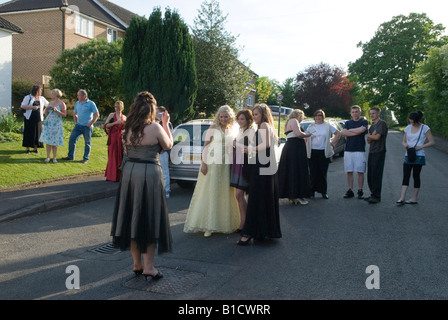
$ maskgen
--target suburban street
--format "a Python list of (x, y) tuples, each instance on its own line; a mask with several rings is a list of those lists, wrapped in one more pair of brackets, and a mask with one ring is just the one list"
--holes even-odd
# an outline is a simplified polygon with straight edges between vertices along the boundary
[[(422, 172), (422, 186), (418, 205), (395, 206), (395, 201), (400, 197), (404, 151), (401, 145), (402, 133), (390, 130), (387, 142), (387, 152), (381, 204), (372, 204), (356, 199), (342, 199), (348, 187), (343, 169), (343, 158), (336, 157), (329, 170), (329, 200), (322, 199), (319, 194), (306, 206), (292, 206), (281, 200), (280, 216), (283, 239), (255, 243), (247, 247), (236, 246), (239, 235), (214, 234), (209, 239), (200, 234), (184, 234), (183, 225), (193, 190), (181, 189), (175, 183), (168, 203), (174, 243), (173, 253), (156, 256), (156, 266), (165, 276), (157, 282), (136, 278), (132, 275), (132, 260), (129, 252), (116, 251), (107, 246), (111, 242), (110, 231), (114, 198), (104, 199), (6, 222), (0, 223), (0, 300), (14, 299), (97, 300), (110, 299), (127, 300), (371, 300), (448, 299), (448, 205), (448, 154), (434, 148), (426, 149), (427, 163)], [(65, 273), (68, 266), (78, 267), (80, 277), (79, 289), (68, 289), (67, 285), (71, 272)], [(373, 269), (375, 288), (365, 286)], [(369, 195), (367, 178), (364, 185), (365, 194)], [(411, 186), (407, 199), (411, 197)]]

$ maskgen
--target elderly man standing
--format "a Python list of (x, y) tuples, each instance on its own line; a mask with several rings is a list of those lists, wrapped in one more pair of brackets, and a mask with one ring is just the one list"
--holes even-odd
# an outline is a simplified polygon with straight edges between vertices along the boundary
[(87, 92), (84, 90), (79, 90), (77, 94), (78, 100), (75, 105), (73, 117), (75, 125), (70, 137), (69, 142), (69, 147), (68, 156), (61, 160), (74, 160), (76, 144), (79, 139), (82, 134), (85, 141), (85, 146), (83, 159), (82, 163), (88, 163), (91, 149), (91, 140), (93, 129), (93, 124), (97, 121), (99, 117), (99, 113), (96, 104), (92, 101), (88, 99)]
[(367, 141), (370, 145), (368, 158), (367, 173), (368, 186), (371, 192), (371, 196), (363, 200), (365, 200), (372, 204), (377, 203), (381, 201), (382, 181), (386, 152), (386, 140), (388, 132), (388, 128), (386, 122), (380, 118), (381, 110), (376, 107), (370, 108), (370, 115), (372, 122), (367, 135)]

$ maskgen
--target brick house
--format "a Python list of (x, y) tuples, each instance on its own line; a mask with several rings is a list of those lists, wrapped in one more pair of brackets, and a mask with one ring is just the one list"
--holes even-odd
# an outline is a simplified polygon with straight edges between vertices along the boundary
[(48, 83), (49, 71), (63, 50), (75, 48), (79, 44), (87, 42), (92, 39), (106, 38), (111, 41), (124, 37), (127, 27), (135, 14), (106, 0), (14, 0), (0, 5), (0, 16), (21, 28), (24, 33), (14, 35), (12, 42), (12, 72), (13, 78), (21, 78), (30, 80), (34, 83), (46, 85)]
[(250, 80), (247, 84), (247, 87), (249, 91), (247, 95), (246, 100), (244, 103), (244, 107), (247, 108), (252, 109), (256, 103), (256, 82), (259, 76), (251, 70), (249, 70), (249, 74)]

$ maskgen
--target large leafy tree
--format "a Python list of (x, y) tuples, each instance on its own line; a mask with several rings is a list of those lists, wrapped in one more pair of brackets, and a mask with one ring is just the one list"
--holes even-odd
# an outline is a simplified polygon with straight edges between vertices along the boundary
[(127, 30), (125, 40), (123, 44), (122, 57), (123, 62), (121, 71), (122, 75), (122, 83), (125, 90), (128, 103), (131, 102), (138, 92), (142, 91), (145, 87), (142, 80), (143, 69), (140, 67), (144, 64), (143, 57), (144, 46), (145, 42), (141, 40), (145, 38), (148, 22), (146, 18), (135, 15), (133, 18)]
[(238, 59), (238, 50), (236, 46), (236, 38), (225, 30), (225, 26), (227, 15), (223, 14), (217, 0), (205, 1), (202, 4), (192, 28), (194, 46), (196, 57), (196, 65), (198, 80), (198, 90), (195, 105), (196, 114), (203, 113), (207, 116), (212, 116), (221, 105), (227, 104), (234, 107), (241, 103), (247, 93), (247, 84), (249, 81), (249, 70)]
[(294, 108), (296, 107), (295, 97), (296, 93), (294, 78), (287, 78), (280, 87), (281, 94), (283, 95), (282, 105), (287, 107)]
[(346, 115), (353, 100), (350, 92), (353, 87), (353, 83), (345, 76), (345, 71), (338, 67), (333, 67), (325, 63), (321, 63), (309, 67), (303, 71), (298, 73), (296, 79), (296, 102), (299, 106), (306, 107), (308, 113), (310, 114), (319, 109), (330, 111), (334, 116), (339, 115)]
[(132, 96), (141, 91), (148, 90), (154, 95), (159, 105), (165, 106), (171, 114), (171, 119), (174, 124), (181, 122), (192, 114), (197, 90), (197, 81), (194, 50), (191, 36), (187, 26), (183, 21), (178, 13), (167, 8), (163, 17), (160, 7), (156, 7), (148, 19), (137, 17), (132, 20), (126, 35), (123, 48), (123, 63), (122, 80), (127, 89), (128, 94)]
[(51, 87), (60, 89), (69, 100), (76, 100), (77, 93), (79, 89), (86, 89), (91, 100), (95, 102), (102, 113), (112, 109), (116, 100), (120, 99), (123, 91), (121, 87), (120, 74), (122, 63), (121, 54), (123, 41), (109, 43), (103, 38), (98, 40), (92, 40), (86, 43), (78, 45), (76, 48), (63, 51), (60, 57), (56, 61), (56, 65), (49, 71), (52, 78), (50, 83)]
[(434, 48), (430, 49), (427, 59), (423, 62), (418, 64), (414, 74), (411, 77), (412, 83), (417, 85), (412, 92), (413, 96), (417, 98), (417, 105), (424, 111), (426, 123), (431, 127), (432, 131), (436, 132), (448, 138), (448, 48), (448, 44), (440, 48)]
[(256, 80), (256, 99), (257, 103), (267, 103), (274, 90), (274, 83), (268, 77), (264, 76), (260, 77)]
[(362, 48), (363, 54), (359, 59), (349, 65), (349, 73), (357, 76), (360, 83), (368, 94), (368, 100), (373, 105), (385, 104), (396, 113), (398, 120), (402, 123), (406, 122), (408, 114), (412, 109), (416, 102), (415, 98), (410, 93), (413, 86), (410, 77), (414, 72), (417, 64), (425, 59), (426, 54), (431, 47), (439, 47), (447, 42), (447, 37), (442, 35), (444, 28), (441, 24), (436, 25), (424, 14), (411, 13), (407, 16), (401, 15), (394, 17), (391, 21), (381, 24), (375, 35), (369, 42), (359, 43), (358, 47)]
[(187, 26), (176, 12), (172, 12), (167, 10), (165, 14), (162, 46), (163, 56), (161, 67), (161, 83), (163, 87), (159, 94), (163, 103), (169, 110), (173, 110), (177, 116), (173, 122), (182, 121), (193, 114), (193, 106), (196, 98), (198, 85), (197, 84), (197, 76), (194, 49), (192, 39)]

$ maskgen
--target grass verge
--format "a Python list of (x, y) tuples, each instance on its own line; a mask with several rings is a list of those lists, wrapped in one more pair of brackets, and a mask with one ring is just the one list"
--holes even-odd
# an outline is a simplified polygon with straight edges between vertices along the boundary
[(46, 156), (46, 147), (38, 149), (40, 154), (32, 153), (26, 154), (25, 149), (22, 145), (21, 134), (17, 134), (17, 141), (0, 143), (0, 190), (20, 185), (24, 185), (80, 175), (95, 174), (99, 174), (104, 173), (107, 163), (108, 156), (107, 145), (107, 136), (96, 137), (92, 137), (92, 147), (90, 157), (90, 161), (86, 164), (81, 163), (84, 150), (84, 140), (81, 136), (77, 143), (75, 157), (79, 160), (69, 161), (64, 161), (60, 158), (66, 157), (68, 152), (68, 143), (69, 133), (64, 132), (64, 146), (58, 148), (58, 153), (57, 155), (58, 163), (44, 163)]

